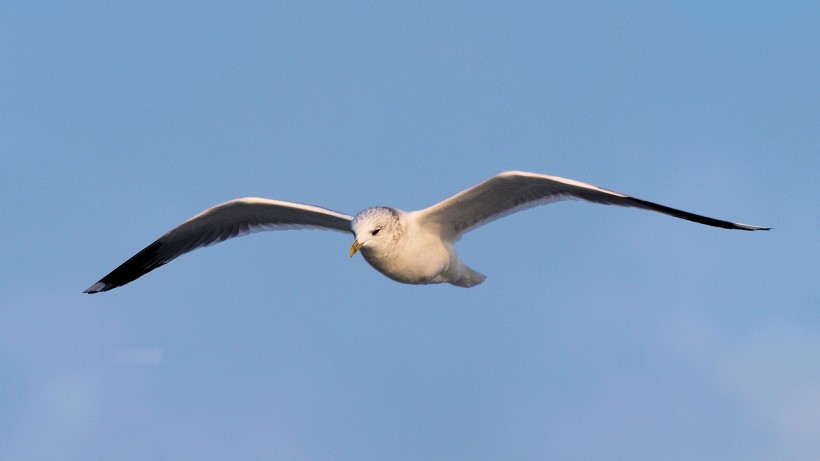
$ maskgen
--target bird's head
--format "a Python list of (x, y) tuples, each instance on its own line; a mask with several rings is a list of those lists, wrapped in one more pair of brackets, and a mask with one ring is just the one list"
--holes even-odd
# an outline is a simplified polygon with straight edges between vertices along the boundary
[(401, 234), (401, 228), (399, 214), (395, 209), (384, 207), (372, 207), (359, 212), (352, 220), (351, 225), (355, 238), (350, 250), (351, 258), (359, 249), (363, 249), (363, 253), (368, 252), (376, 252), (389, 249), (393, 246)]

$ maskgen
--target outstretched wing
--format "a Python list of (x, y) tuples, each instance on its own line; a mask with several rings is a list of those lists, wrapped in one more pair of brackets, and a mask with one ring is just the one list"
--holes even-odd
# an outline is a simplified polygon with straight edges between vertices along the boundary
[(444, 201), (418, 212), (419, 219), (440, 226), (443, 237), (456, 240), (468, 231), (512, 213), (536, 206), (563, 200), (576, 199), (602, 204), (632, 207), (660, 212), (679, 218), (718, 227), (751, 231), (758, 230), (770, 230), (768, 228), (730, 222), (695, 214), (647, 201), (578, 181), (559, 177), (525, 172), (512, 171), (501, 173)]
[(119, 266), (84, 292), (90, 294), (109, 290), (126, 284), (192, 250), (258, 231), (297, 228), (314, 228), (345, 232), (352, 232), (350, 225), (351, 216), (315, 206), (258, 198), (249, 197), (232, 200), (208, 209), (184, 222), (167, 233)]

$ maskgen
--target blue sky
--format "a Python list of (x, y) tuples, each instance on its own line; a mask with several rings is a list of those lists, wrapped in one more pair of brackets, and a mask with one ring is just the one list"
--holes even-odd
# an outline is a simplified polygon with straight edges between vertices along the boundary
[[(817, 173), (820, 166), (820, 6), (815, 2), (589, 2), (516, 3), (248, 2), (21, 2), (4, 5), (0, 17), (0, 170), (3, 270), (0, 279), (0, 459), (278, 459), (286, 460), (813, 459), (820, 457), (820, 253)], [(349, 213), (374, 205), (421, 209), (508, 168), (571, 177), (664, 204), (724, 219), (775, 227), (769, 233), (725, 231), (642, 211), (568, 202), (519, 213), (468, 234), (458, 245), (465, 262), (489, 278), (476, 288), (400, 285), (347, 255), (352, 238), (331, 232), (297, 231), (257, 234), (189, 254), (121, 289), (91, 297), (80, 292), (180, 221), (223, 200), (250, 195), (310, 203)]]

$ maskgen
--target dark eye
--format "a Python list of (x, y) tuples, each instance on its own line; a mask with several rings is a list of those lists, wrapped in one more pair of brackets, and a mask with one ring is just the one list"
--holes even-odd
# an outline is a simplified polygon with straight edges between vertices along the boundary
[(370, 232), (373, 236), (377, 235), (380, 231), (381, 229), (379, 228), (377, 228), (375, 229)]

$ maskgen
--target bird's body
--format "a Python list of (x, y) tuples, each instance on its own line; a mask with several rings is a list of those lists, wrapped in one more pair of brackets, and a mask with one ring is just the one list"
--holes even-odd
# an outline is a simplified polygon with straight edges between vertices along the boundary
[(691, 213), (650, 202), (574, 180), (540, 174), (510, 171), (502, 173), (437, 204), (419, 211), (404, 211), (387, 207), (370, 207), (353, 216), (314, 206), (253, 197), (232, 200), (206, 210), (174, 228), (87, 289), (85, 293), (96, 293), (124, 285), (192, 250), (256, 231), (295, 228), (313, 228), (352, 233), (355, 237), (350, 256), (359, 251), (370, 265), (391, 279), (408, 284), (425, 284), (448, 283), (463, 287), (470, 287), (482, 283), (486, 277), (463, 264), (454, 247), (455, 243), (466, 232), (509, 214), (531, 207), (568, 199), (576, 199), (597, 203), (646, 209), (711, 226), (751, 231), (769, 228), (729, 222)]
[[(363, 235), (363, 241), (357, 237), (356, 241), (362, 243), (361, 252), (365, 260), (373, 267), (386, 276), (399, 282), (410, 284), (423, 284), (450, 283), (458, 286), (469, 287), (482, 282), (485, 277), (464, 265), (455, 250), (453, 242), (442, 239), (439, 226), (418, 218), (417, 212), (407, 212), (391, 208), (378, 207), (365, 209), (353, 219), (354, 235)], [(388, 224), (376, 235), (368, 235), (375, 221)], [(385, 237), (380, 239), (383, 232)]]

